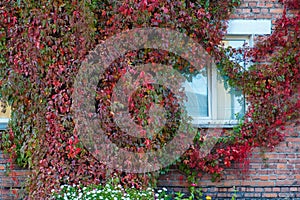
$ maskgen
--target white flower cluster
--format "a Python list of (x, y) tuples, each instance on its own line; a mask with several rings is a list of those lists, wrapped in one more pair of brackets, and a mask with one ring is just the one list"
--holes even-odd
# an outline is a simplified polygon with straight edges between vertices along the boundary
[(172, 199), (167, 194), (167, 189), (163, 188), (159, 190), (155, 193), (154, 188), (148, 188), (144, 190), (137, 189), (133, 187), (129, 188), (124, 188), (119, 184), (108, 183), (104, 186), (100, 185), (93, 185), (86, 187), (82, 187), (74, 185), (73, 186), (67, 185), (62, 185), (59, 192), (52, 190), (52, 199), (61, 200), (130, 200), (134, 199), (149, 200), (153, 199), (154, 200), (159, 200)]

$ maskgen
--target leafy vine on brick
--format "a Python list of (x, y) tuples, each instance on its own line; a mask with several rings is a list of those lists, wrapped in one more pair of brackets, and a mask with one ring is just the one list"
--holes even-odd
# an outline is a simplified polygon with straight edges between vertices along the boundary
[[(230, 13), (239, 4), (239, 0), (187, 0), (177, 1), (147, 0), (101, 1), (97, 0), (85, 1), (76, 0), (60, 1), (15, 1), (5, 0), (0, 2), (0, 75), (1, 97), (11, 105), (12, 114), (8, 130), (3, 136), (1, 145), (19, 165), (31, 167), (32, 173), (28, 187), (29, 197), (47, 197), (52, 189), (64, 184), (99, 184), (112, 174), (118, 174), (124, 185), (146, 186), (153, 178), (155, 174), (134, 174), (111, 171), (100, 161), (96, 160), (80, 143), (73, 121), (72, 101), (73, 83), (81, 63), (90, 50), (107, 38), (125, 30), (140, 27), (166, 27), (187, 34), (206, 49), (217, 61), (219, 70), (228, 84), (242, 90), (249, 104), (247, 113), (240, 125), (232, 130), (224, 130), (214, 149), (204, 158), (199, 157), (199, 148), (204, 145), (204, 131), (200, 130), (194, 144), (178, 162), (181, 168), (190, 174), (210, 173), (217, 179), (225, 167), (230, 167), (234, 161), (244, 160), (253, 147), (264, 146), (272, 148), (285, 138), (282, 132), (286, 121), (298, 117), (300, 105), (299, 96), (299, 43), (300, 38), (299, 29), (300, 25), (299, 4), (297, 0), (284, 1), (285, 9), (282, 17), (277, 21), (274, 33), (260, 42), (255, 47), (241, 50), (219, 48), (226, 31), (226, 22)], [(120, 77), (128, 67), (125, 63), (165, 63), (176, 60), (174, 68), (184, 74), (194, 75), (193, 67), (173, 55), (163, 51), (145, 49), (126, 54), (117, 64), (111, 65), (106, 75)], [(130, 109), (137, 123), (145, 123), (148, 119), (142, 109), (146, 103), (133, 98), (133, 105)], [(252, 63), (247, 71), (227, 57), (233, 57), (238, 51), (243, 51), (244, 57)], [(165, 134), (155, 141), (145, 140), (139, 142), (147, 148), (168, 141), (172, 136), (172, 131), (165, 131)], [(105, 87), (107, 93), (100, 92), (96, 98), (106, 98), (112, 91), (113, 82), (102, 81), (99, 87)], [(149, 95), (156, 88), (148, 85), (140, 90)], [(165, 101), (163, 105), (169, 105), (172, 111), (178, 108), (170, 101)], [(108, 109), (98, 109), (99, 116), (107, 115)], [(292, 16), (285, 14), (292, 9), (296, 10)], [(98, 105), (105, 105), (105, 101), (99, 101)], [(133, 146), (129, 137), (127, 144)], [(140, 147), (133, 147), (137, 150), (144, 150)]]

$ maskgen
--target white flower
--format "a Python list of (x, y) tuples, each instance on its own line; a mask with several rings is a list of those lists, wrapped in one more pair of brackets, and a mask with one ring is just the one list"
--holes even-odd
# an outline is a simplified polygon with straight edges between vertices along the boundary
[(167, 191), (167, 189), (163, 187), (162, 189), (165, 191)]
[(156, 197), (158, 197), (160, 195), (156, 193), (155, 196)]
[(161, 193), (162, 191), (163, 190), (158, 190), (158, 193)]

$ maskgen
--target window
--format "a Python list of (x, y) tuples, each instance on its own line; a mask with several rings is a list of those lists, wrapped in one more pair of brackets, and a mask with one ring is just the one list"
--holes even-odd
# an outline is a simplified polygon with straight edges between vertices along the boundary
[(0, 100), (0, 130), (2, 130), (6, 129), (8, 121), (9, 121), (10, 116), (11, 112), (10, 108), (7, 104), (7, 103)]
[[(238, 118), (244, 115), (245, 111), (245, 104), (244, 97), (241, 92), (229, 87), (225, 86), (223, 81), (217, 70), (215, 65), (211, 65), (206, 68), (202, 69), (198, 75), (194, 77), (190, 82), (186, 81), (184, 85), (187, 97), (186, 108), (189, 115), (193, 119), (192, 123), (196, 126), (203, 127), (213, 127), (218, 125), (222, 125), (222, 127), (230, 127), (236, 124)], [(224, 42), (225, 46), (231, 46), (235, 48), (242, 47), (246, 42), (248, 45), (252, 45), (249, 35), (228, 35), (223, 42)], [(244, 63), (242, 62), (239, 64), (244, 65)]]

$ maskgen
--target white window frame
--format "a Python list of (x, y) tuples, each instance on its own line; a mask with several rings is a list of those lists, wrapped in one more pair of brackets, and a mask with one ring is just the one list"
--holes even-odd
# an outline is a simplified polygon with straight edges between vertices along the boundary
[[(252, 48), (254, 41), (254, 35), (267, 35), (271, 34), (271, 20), (229, 20), (229, 26), (227, 31), (227, 35), (225, 36), (224, 40), (245, 40), (248, 45)], [(217, 120), (217, 91), (212, 89), (217, 82), (217, 69), (215, 65), (212, 65), (208, 70), (208, 117), (193, 117), (192, 124), (197, 127), (213, 128), (214, 127), (231, 128), (239, 122), (236, 120)], [(245, 111), (247, 110), (247, 106), (245, 101)]]
[[(193, 117), (192, 122), (193, 125), (199, 127), (217, 127), (219, 126), (231, 128), (239, 122), (236, 120), (222, 120), (218, 119), (218, 107), (217, 109), (218, 101), (218, 96), (216, 88), (216, 85), (218, 81), (217, 78), (218, 71), (214, 63), (207, 69), (208, 83), (208, 117)], [(223, 39), (226, 40), (243, 40), (250, 45), (254, 44), (253, 43), (253, 37), (250, 35), (228, 35)]]

